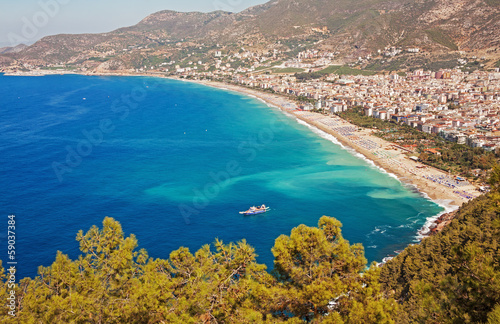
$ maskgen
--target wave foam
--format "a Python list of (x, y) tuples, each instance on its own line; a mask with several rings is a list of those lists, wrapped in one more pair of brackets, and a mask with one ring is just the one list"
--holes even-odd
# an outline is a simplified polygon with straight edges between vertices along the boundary
[(434, 200), (430, 199), (425, 193), (423, 194), (428, 197), (425, 198), (428, 199), (432, 201), (442, 207), (444, 210), (436, 215), (427, 218), (426, 221), (422, 227), (417, 233), (416, 237), (415, 238), (420, 242), (423, 238), (427, 237), (431, 227), (436, 221), (440, 217), (444, 214), (452, 212), (458, 209), (459, 207), (460, 206), (452, 205), (450, 204), (451, 200)]
[(347, 150), (347, 148), (332, 135), (323, 131), (320, 129), (296, 117), (295, 117), (297, 122), (300, 124), (305, 126), (312, 130), (314, 133), (325, 139), (330, 141), (335, 144), (341, 146), (342, 148)]
[(330, 134), (296, 117), (295, 117), (298, 123), (306, 126), (312, 130), (313, 132), (337, 145), (341, 146), (343, 149), (347, 151), (352, 155), (364, 161), (370, 165), (370, 166), (387, 175), (394, 179), (403, 184), (403, 182), (394, 174), (388, 171), (377, 165), (371, 160), (362, 154), (358, 152), (352, 148), (344, 145), (340, 142), (339, 142), (337, 138)]

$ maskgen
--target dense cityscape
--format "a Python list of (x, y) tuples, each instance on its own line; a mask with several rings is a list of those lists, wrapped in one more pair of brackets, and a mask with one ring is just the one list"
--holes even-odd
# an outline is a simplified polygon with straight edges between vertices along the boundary
[[(426, 71), (419, 69), (404, 73), (389, 73), (372, 75), (352, 75), (324, 74), (318, 79), (299, 78), (306, 73), (288, 72), (284, 69), (273, 69), (274, 73), (252, 73), (251, 69), (230, 71), (221, 67), (209, 72), (196, 69), (177, 68), (174, 74), (182, 78), (226, 80), (245, 86), (304, 99), (300, 105), (300, 109), (321, 111), (333, 114), (355, 106), (362, 106), (366, 115), (379, 119), (405, 123), (421, 131), (439, 135), (448, 140), (473, 147), (482, 147), (486, 150), (493, 150), (500, 146), (500, 73), (498, 68), (491, 71), (463, 71), (458, 67), (454, 69), (443, 69), (436, 71)], [(300, 52), (296, 60), (295, 68), (307, 68), (313, 76), (315, 72), (326, 67), (311, 68), (322, 63), (316, 61), (312, 64), (303, 63), (301, 58), (318, 56), (317, 51)], [(293, 63), (283, 63), (282, 66), (289, 66)], [(331, 53), (321, 55), (320, 60)], [(350, 69), (355, 74), (357, 69)]]

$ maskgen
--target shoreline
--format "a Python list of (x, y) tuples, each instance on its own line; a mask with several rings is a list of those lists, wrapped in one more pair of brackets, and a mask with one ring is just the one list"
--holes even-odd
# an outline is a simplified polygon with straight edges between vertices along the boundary
[[(301, 121), (314, 130), (333, 137), (337, 141), (333, 143), (340, 145), (352, 154), (357, 156), (390, 176), (395, 178), (405, 186), (411, 186), (424, 198), (430, 200), (443, 208), (443, 211), (431, 217), (427, 218), (422, 228), (417, 231), (416, 238), (420, 241), (424, 238), (432, 235), (443, 228), (441, 219), (446, 215), (455, 214), (462, 204), (470, 200), (465, 198), (453, 192), (457, 189), (442, 185), (425, 177), (425, 176), (440, 177), (448, 177), (447, 173), (411, 160), (405, 155), (403, 150), (396, 148), (394, 144), (386, 141), (373, 135), (369, 129), (363, 129), (335, 116), (328, 116), (318, 113), (308, 112), (291, 109), (297, 105), (285, 97), (236, 85), (222, 83), (214, 81), (192, 80), (185, 80), (169, 77), (170, 79), (200, 84), (224, 90), (233, 91), (258, 99), (271, 107), (279, 109), (289, 116)], [(357, 144), (337, 131), (320, 122), (325, 120), (336, 121), (338, 126), (356, 128), (355, 132), (356, 136), (380, 145), (378, 150), (370, 150)], [(481, 194), (474, 186), (470, 185), (459, 190), (471, 192), (477, 197)], [(379, 157), (373, 153), (384, 152), (395, 153), (393, 157)]]
[[(456, 189), (442, 184), (448, 180), (448, 174), (444, 172), (411, 160), (406, 156), (404, 151), (395, 144), (376, 137), (370, 129), (363, 129), (335, 116), (300, 110), (294, 102), (282, 96), (248, 88), (239, 85), (222, 83), (217, 81), (197, 80), (189, 80), (161, 75), (133, 73), (74, 73), (70, 71), (59, 71), (42, 74), (37, 71), (33, 72), (19, 72), (15, 74), (3, 74), (7, 76), (30, 76), (76, 74), (87, 76), (135, 76), (154, 77), (194, 83), (234, 92), (252, 97), (265, 103), (270, 107), (279, 109), (290, 117), (296, 118), (297, 122), (303, 121), (313, 132), (317, 129), (317, 134), (349, 151), (354, 155), (364, 160), (376, 168), (401, 182), (404, 186), (411, 186), (423, 197), (432, 201), (445, 209), (437, 215), (427, 218), (425, 223), (416, 234), (416, 238), (420, 240), (433, 234), (443, 215), (453, 213), (464, 203), (470, 200), (463, 195), (479, 196), (481, 193), (471, 184)], [(333, 136), (334, 142), (322, 135)]]

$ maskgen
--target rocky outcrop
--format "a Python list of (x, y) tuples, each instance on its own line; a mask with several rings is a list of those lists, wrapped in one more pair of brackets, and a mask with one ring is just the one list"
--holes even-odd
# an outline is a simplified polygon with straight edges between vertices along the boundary
[(419, 235), (420, 234), (424, 236), (431, 236), (436, 234), (441, 231), (453, 220), (456, 215), (456, 211), (446, 213), (437, 218), (429, 228), (427, 231), (420, 231)]

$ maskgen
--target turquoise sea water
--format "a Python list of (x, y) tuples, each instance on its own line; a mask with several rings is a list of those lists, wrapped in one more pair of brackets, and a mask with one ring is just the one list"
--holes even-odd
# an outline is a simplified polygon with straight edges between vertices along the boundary
[[(0, 217), (1, 258), (5, 264), (7, 260), (7, 215), (16, 214), (16, 247), (19, 276), (34, 276), (39, 265), (51, 265), (58, 249), (76, 259), (79, 252), (75, 237), (78, 230), (101, 224), (106, 215), (120, 221), (127, 235), (134, 233), (138, 239), (140, 248), (145, 248), (152, 257), (167, 258), (171, 251), (185, 245), (194, 251), (217, 238), (228, 242), (245, 239), (256, 248), (259, 261), (272, 267), (272, 247), (276, 238), (302, 223), (314, 226), (322, 215), (334, 216), (342, 222), (344, 236), (352, 243), (363, 243), (368, 261), (378, 261), (415, 241), (416, 233), (428, 218), (441, 212), (442, 208), (360, 158), (315, 133), (282, 112), (248, 96), (185, 82), (141, 77), (91, 77), (72, 75), (38, 77), (18, 77), (0, 76)], [(254, 216), (242, 216), (238, 212), (263, 203), (271, 207), (270, 213)]]

